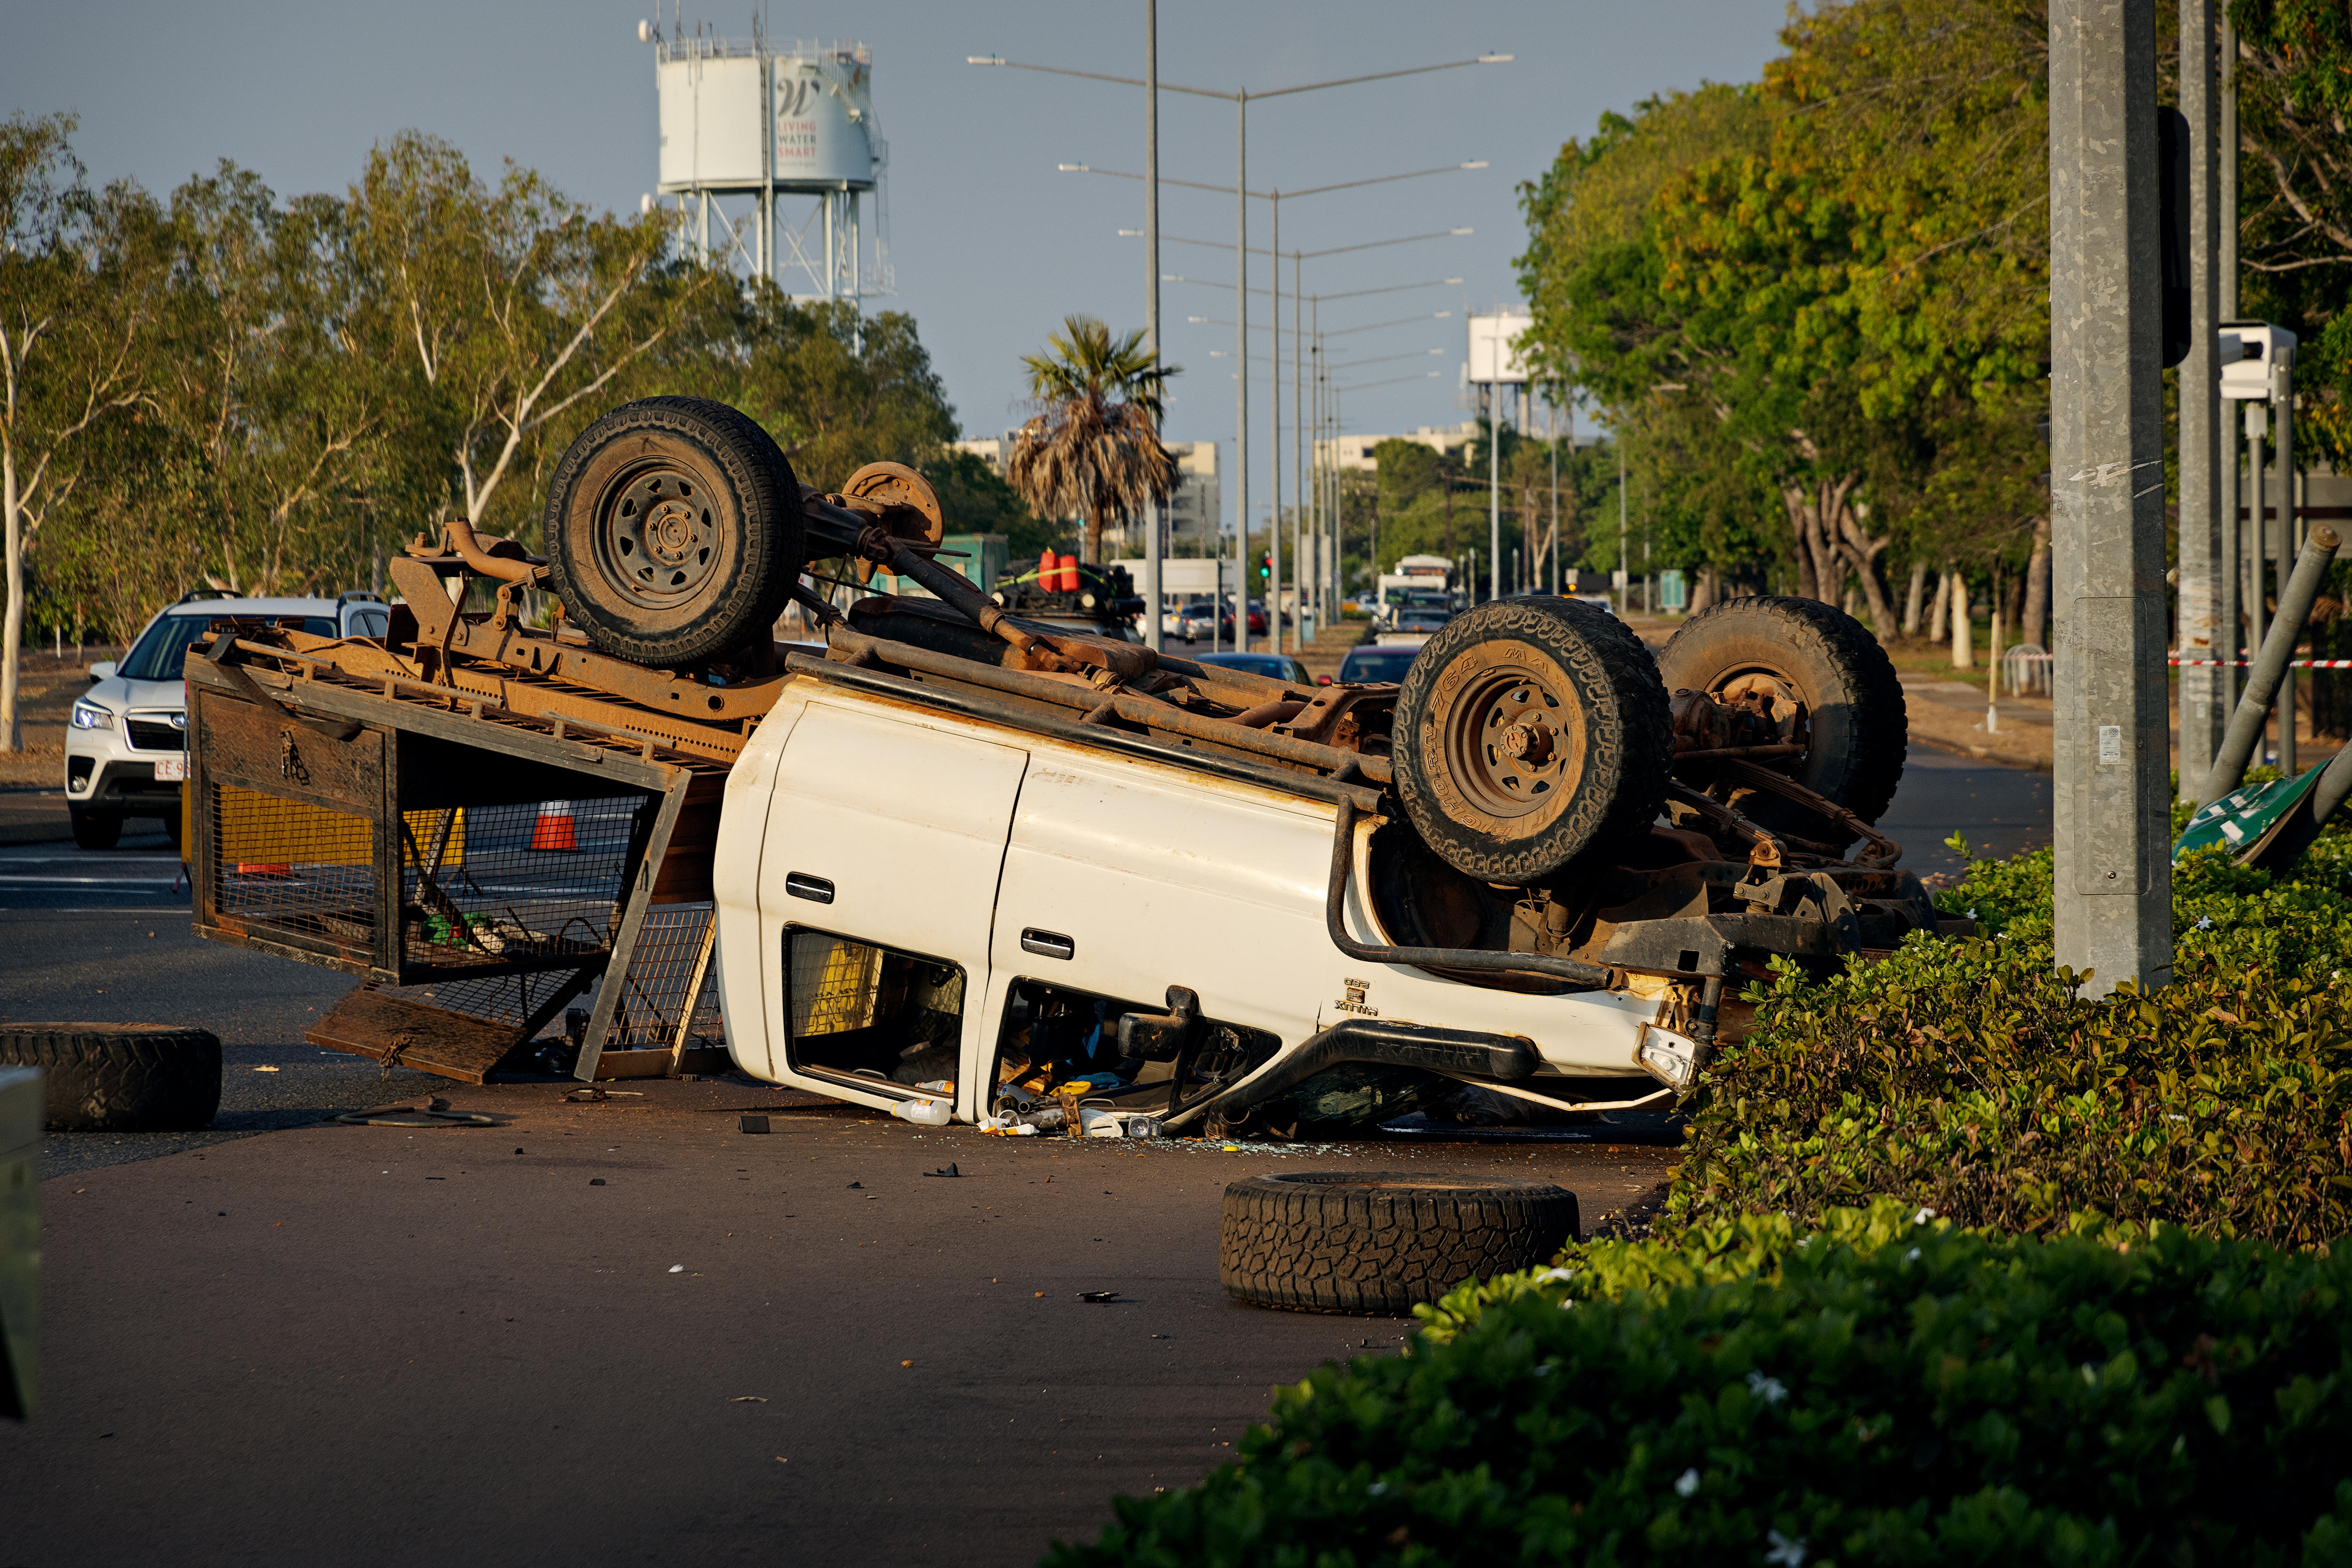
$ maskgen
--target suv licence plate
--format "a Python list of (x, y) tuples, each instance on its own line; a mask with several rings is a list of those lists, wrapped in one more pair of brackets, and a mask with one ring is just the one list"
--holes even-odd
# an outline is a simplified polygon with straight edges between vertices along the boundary
[(177, 756), (158, 759), (153, 763), (153, 776), (156, 782), (184, 782), (186, 775), (186, 756), (183, 753)]

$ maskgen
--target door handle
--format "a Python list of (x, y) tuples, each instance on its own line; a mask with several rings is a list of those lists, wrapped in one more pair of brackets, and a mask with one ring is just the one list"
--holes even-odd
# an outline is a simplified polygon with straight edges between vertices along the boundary
[(835, 889), (833, 880), (798, 872), (791, 872), (786, 876), (785, 888), (789, 896), (829, 905), (835, 900)]
[(1067, 961), (1074, 957), (1075, 946), (1073, 940), (1068, 936), (1029, 927), (1021, 935), (1021, 946), (1024, 952), (1046, 957)]

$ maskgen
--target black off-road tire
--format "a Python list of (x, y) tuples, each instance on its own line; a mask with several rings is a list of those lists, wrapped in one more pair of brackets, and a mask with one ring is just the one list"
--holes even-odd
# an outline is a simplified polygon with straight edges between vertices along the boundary
[(72, 839), (78, 847), (89, 850), (107, 850), (118, 847), (123, 829), (124, 816), (122, 813), (90, 810), (69, 805), (68, 810)]
[(1225, 1188), (1221, 1216), (1220, 1274), (1225, 1292), (1238, 1300), (1280, 1309), (1367, 1315), (1406, 1315), (1415, 1304), (1433, 1302), (1461, 1281), (1532, 1268), (1548, 1260), (1580, 1232), (1576, 1195), (1553, 1184), (1465, 1176), (1328, 1172), (1257, 1175), (1233, 1183)]
[(641, 665), (667, 669), (691, 665), (768, 638), (803, 566), (803, 526), (799, 485), (788, 461), (762, 427), (732, 407), (707, 399), (665, 396), (627, 404), (598, 419), (566, 450), (551, 484), (544, 523), (553, 585), (569, 616), (603, 651)]
[[(1890, 804), (1902, 776), (1907, 747), (1907, 715), (1902, 687), (1889, 658), (1867, 627), (1832, 605), (1800, 597), (1759, 596), (1724, 600), (1688, 620), (1670, 641), (1658, 660), (1668, 690), (1694, 689), (1715, 693), (1745, 675), (1770, 675), (1793, 690), (1808, 710), (1811, 748), (1790, 774), (1796, 782), (1874, 824)], [(1832, 843), (1842, 849), (1853, 837), (1799, 804), (1763, 792), (1741, 791), (1732, 796), (1733, 806), (1766, 829)]]
[[(1647, 830), (1663, 805), (1673, 746), (1668, 699), (1650, 652), (1624, 625), (1595, 606), (1558, 596), (1526, 596), (1483, 605), (1446, 624), (1412, 662), (1401, 687), (1393, 726), (1395, 785), (1408, 817), (1429, 847), (1456, 869), (1486, 882), (1525, 886), (1550, 877), (1597, 847), (1618, 846)], [(1507, 750), (1539, 731), (1549, 738), (1517, 754)]]
[(53, 1131), (163, 1131), (196, 1130), (206, 1126), (217, 1112), (221, 1088), (221, 1046), (215, 1036), (203, 1029), (151, 1024), (32, 1023), (0, 1025), (0, 1065), (42, 1068), (47, 1126)]

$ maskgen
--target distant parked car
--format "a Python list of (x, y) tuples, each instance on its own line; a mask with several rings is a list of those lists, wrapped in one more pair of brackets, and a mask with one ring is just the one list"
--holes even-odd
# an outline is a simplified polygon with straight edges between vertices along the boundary
[(1211, 638), (1229, 642), (1233, 639), (1234, 617), (1229, 605), (1214, 604), (1207, 596), (1187, 601), (1177, 616), (1174, 634), (1188, 643)]
[(184, 660), (189, 645), (204, 636), (213, 618), (233, 616), (293, 624), (312, 636), (380, 637), (388, 630), (391, 608), (371, 595), (345, 595), (341, 600), (322, 597), (237, 598), (200, 591), (161, 611), (142, 631), (121, 660), (92, 664), (90, 689), (72, 705), (65, 747), (65, 780), (72, 837), (82, 848), (105, 849), (117, 846), (127, 816), (158, 817), (176, 841), (181, 830), (181, 790), (186, 775)]
[(1299, 660), (1288, 655), (1259, 653), (1217, 652), (1200, 656), (1197, 662), (1206, 665), (1234, 668), (1276, 679), (1304, 685), (1315, 684), (1315, 679)]
[(1421, 649), (1416, 646), (1360, 646), (1348, 652), (1337, 679), (1342, 684), (1400, 683)]

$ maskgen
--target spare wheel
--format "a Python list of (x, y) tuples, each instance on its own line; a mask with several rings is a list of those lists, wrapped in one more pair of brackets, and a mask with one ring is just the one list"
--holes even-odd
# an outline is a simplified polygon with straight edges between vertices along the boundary
[(0, 1025), (0, 1065), (42, 1068), (46, 1126), (52, 1131), (162, 1131), (201, 1129), (214, 1120), (220, 1099), (222, 1055), (218, 1037), (200, 1028), (150, 1024), (22, 1023)]
[[(1891, 661), (1874, 636), (1854, 618), (1824, 603), (1799, 597), (1757, 596), (1722, 601), (1689, 619), (1668, 644), (1658, 662), (1668, 691), (1691, 689), (1767, 712), (1781, 740), (1805, 743), (1803, 755), (1767, 764), (1873, 824), (1890, 804), (1902, 774), (1907, 745), (1907, 718), (1903, 690)], [(1854, 837), (1813, 811), (1777, 795), (1743, 789), (1731, 792), (1730, 804), (1761, 826), (1843, 848)]]
[(1409, 668), (1399, 695), (1394, 723), (1394, 778), (1406, 815), (1430, 848), (1459, 871), (1486, 882), (1525, 886), (1551, 876), (1595, 847), (1618, 846), (1648, 829), (1663, 804), (1672, 749), (1669, 703), (1650, 652), (1624, 625), (1595, 606), (1559, 597), (1530, 596), (1488, 603), (1454, 618), (1434, 636)]
[(642, 665), (667, 668), (696, 664), (769, 637), (802, 568), (803, 523), (799, 486), (787, 459), (761, 426), (724, 403), (667, 395), (627, 404), (595, 421), (564, 453), (551, 486), (544, 522), (553, 584), (570, 619), (608, 654)]
[(1554, 1184), (1498, 1178), (1343, 1172), (1260, 1174), (1232, 1183), (1225, 1188), (1221, 1216), (1220, 1267), (1222, 1286), (1234, 1299), (1267, 1307), (1339, 1313), (1405, 1316), (1416, 1304), (1432, 1303), (1464, 1280), (1518, 1271), (1547, 1262), (1580, 1233), (1575, 1194)]

